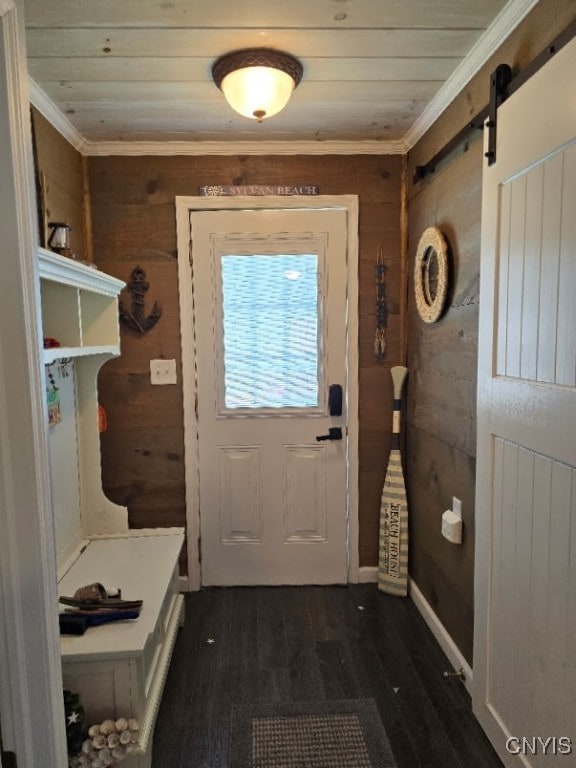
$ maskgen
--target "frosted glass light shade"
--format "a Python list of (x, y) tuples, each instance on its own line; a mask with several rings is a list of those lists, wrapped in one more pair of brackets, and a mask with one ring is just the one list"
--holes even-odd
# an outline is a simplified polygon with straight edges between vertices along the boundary
[(221, 88), (228, 102), (233, 109), (245, 117), (261, 120), (272, 116), (280, 112), (287, 105), (295, 86), (293, 78), (285, 72), (265, 66), (252, 66), (233, 71), (224, 78), (221, 84)]
[(280, 112), (287, 104), (293, 91), (302, 78), (303, 68), (300, 62), (289, 54), (277, 50), (262, 48), (256, 48), (236, 51), (221, 56), (212, 66), (212, 76), (216, 84), (223, 92), (230, 106), (241, 115), (261, 121)]

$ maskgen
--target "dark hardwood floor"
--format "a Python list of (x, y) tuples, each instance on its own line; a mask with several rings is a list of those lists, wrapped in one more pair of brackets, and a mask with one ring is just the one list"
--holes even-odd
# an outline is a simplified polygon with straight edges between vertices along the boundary
[(377, 705), (399, 768), (501, 768), (501, 764), (471, 712), (469, 696), (459, 679), (442, 677), (448, 661), (411, 601), (384, 595), (373, 584), (342, 587), (213, 588), (186, 595), (186, 621), (178, 637), (155, 730), (153, 768), (227, 768), (231, 704), (332, 699), (374, 698)]

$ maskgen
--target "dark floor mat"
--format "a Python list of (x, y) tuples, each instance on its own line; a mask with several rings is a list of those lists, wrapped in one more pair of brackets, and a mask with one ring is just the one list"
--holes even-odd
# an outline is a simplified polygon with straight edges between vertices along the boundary
[(284, 702), (276, 704), (259, 704), (234, 706), (232, 710), (231, 731), (230, 768), (397, 768), (375, 702), (371, 699), (351, 700), (304, 702)]

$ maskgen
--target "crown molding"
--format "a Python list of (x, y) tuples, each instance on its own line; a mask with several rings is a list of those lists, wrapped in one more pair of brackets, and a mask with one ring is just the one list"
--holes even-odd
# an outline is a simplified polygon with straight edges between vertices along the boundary
[(192, 156), (215, 155), (225, 156), (244, 155), (352, 155), (360, 154), (377, 155), (405, 154), (408, 148), (404, 139), (392, 140), (329, 140), (321, 141), (309, 140), (295, 141), (287, 140), (248, 141), (92, 141), (87, 139), (75, 128), (67, 117), (33, 79), (29, 77), (30, 102), (72, 146), (84, 156)]
[(377, 155), (404, 154), (407, 148), (403, 139), (386, 141), (374, 140), (355, 141), (351, 140), (336, 140), (316, 141), (312, 140), (292, 141), (186, 141), (164, 142), (160, 141), (140, 142), (105, 141), (101, 142), (85, 142), (83, 153), (90, 156), (108, 156), (112, 155), (127, 156), (162, 156), (181, 155), (185, 156), (218, 155), (222, 156), (249, 155)]
[(89, 143), (73, 125), (66, 116), (52, 100), (30, 76), (29, 79), (29, 91), (30, 101), (33, 107), (37, 109), (43, 116), (74, 148), (82, 154), (86, 154), (86, 148)]
[(540, 0), (510, 0), (493, 22), (481, 36), (464, 59), (439, 90), (405, 135), (404, 140), (408, 152), (434, 123), (480, 69), (537, 3)]

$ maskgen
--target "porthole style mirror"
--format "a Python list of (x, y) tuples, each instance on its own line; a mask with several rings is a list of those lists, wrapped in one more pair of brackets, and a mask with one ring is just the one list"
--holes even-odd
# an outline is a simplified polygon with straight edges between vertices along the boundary
[(436, 227), (428, 227), (421, 236), (417, 248), (414, 270), (414, 287), (417, 310), (422, 320), (427, 323), (432, 323), (438, 320), (443, 310), (447, 294), (448, 280), (448, 258), (446, 241), (441, 231)]

